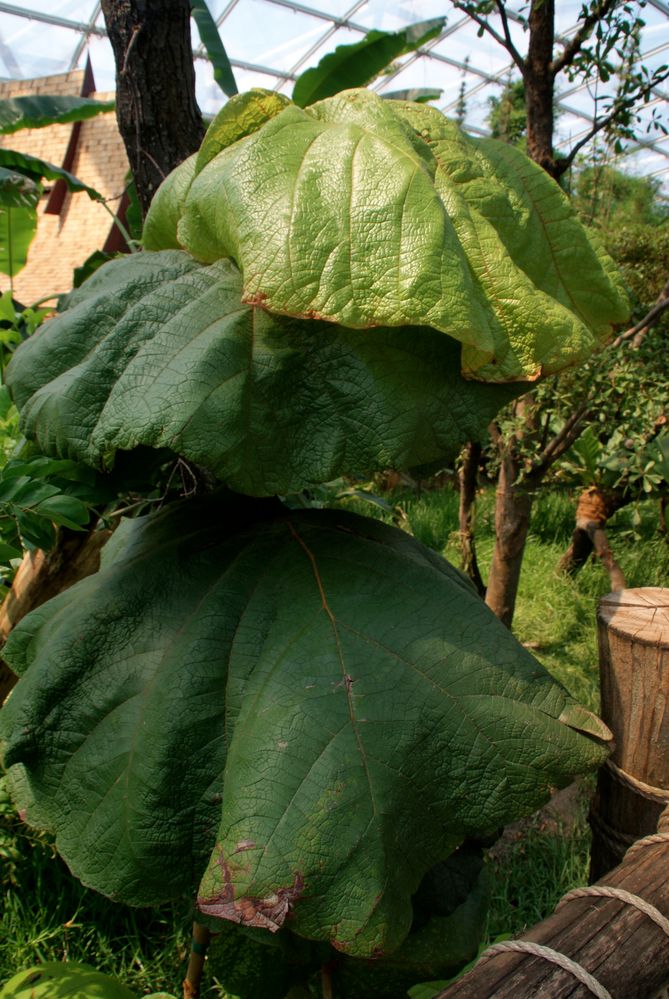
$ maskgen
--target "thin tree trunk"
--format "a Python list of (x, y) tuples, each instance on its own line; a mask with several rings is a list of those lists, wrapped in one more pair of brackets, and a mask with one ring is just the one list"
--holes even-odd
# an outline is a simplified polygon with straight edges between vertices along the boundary
[(486, 595), (486, 603), (501, 621), (510, 629), (513, 619), (523, 557), (530, 523), (533, 500), (533, 493), (524, 486), (518, 483), (519, 463), (512, 452), (505, 450), (502, 455), (496, 495), (495, 518), (496, 540)]
[(607, 492), (594, 485), (582, 491), (578, 503), (576, 513), (576, 526), (572, 536), (571, 544), (559, 562), (558, 570), (573, 576), (587, 561), (593, 550), (609, 573), (612, 591), (626, 588), (623, 574), (611, 551), (605, 530), (608, 519), (619, 509), (628, 503), (626, 497), (621, 493)]
[(558, 175), (553, 150), (554, 114), (553, 110), (554, 80), (551, 64), (553, 59), (555, 5), (554, 0), (532, 0), (529, 18), (529, 37), (527, 58), (525, 64), (524, 80), (527, 115), (527, 146), (529, 156), (556, 180)]
[(460, 489), (459, 518), (460, 545), (462, 565), (464, 571), (475, 585), (481, 597), (485, 599), (486, 588), (479, 570), (475, 544), (474, 521), (474, 512), (476, 497), (478, 470), (482, 448), (479, 442), (468, 442), (463, 450), (462, 457), (462, 463), (458, 474)]
[(102, 8), (116, 63), (116, 109), (119, 128), (124, 141), (144, 215), (157, 188), (168, 173), (199, 148), (204, 132), (202, 118), (195, 99), (195, 79), (191, 44), (189, 0), (102, 0)]
[(594, 550), (596, 554), (609, 574), (611, 589), (614, 592), (624, 590), (626, 586), (624, 575), (611, 550), (606, 533), (604, 529), (596, 527), (592, 531), (592, 539)]

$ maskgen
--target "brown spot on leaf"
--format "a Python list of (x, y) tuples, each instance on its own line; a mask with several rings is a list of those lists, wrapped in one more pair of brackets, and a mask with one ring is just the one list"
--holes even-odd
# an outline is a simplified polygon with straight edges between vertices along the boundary
[(256, 844), (254, 841), (248, 840), (242, 840), (238, 842), (234, 851), (235, 854), (241, 852), (255, 848)]
[(252, 294), (248, 293), (243, 294), (241, 299), (243, 303), (255, 307), (264, 307), (268, 297), (266, 293), (261, 291)]
[(280, 888), (263, 898), (249, 897), (235, 898), (230, 869), (222, 857), (219, 862), (223, 876), (223, 887), (217, 895), (207, 899), (198, 897), (197, 907), (203, 914), (230, 921), (243, 925), (268, 929), (271, 933), (279, 930), (289, 915), (294, 902), (302, 895), (304, 884), (303, 876), (298, 872), (294, 875), (293, 885)]

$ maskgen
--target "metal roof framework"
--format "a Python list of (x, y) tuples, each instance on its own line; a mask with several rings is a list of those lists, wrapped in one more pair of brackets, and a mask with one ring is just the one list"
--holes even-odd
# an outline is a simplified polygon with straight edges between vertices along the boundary
[[(397, 61), (392, 70), (374, 83), (374, 89), (381, 93), (412, 87), (431, 87), (443, 91), (435, 104), (449, 116), (465, 101), (465, 128), (476, 134), (486, 134), (490, 97), (499, 94), (506, 81), (519, 76), (506, 51), (486, 34), (479, 38), (477, 25), (448, 0), (289, 0), (207, 0), (235, 71), (240, 90), (261, 86), (289, 94), (297, 76), (338, 45), (358, 41), (371, 29), (393, 30), (432, 17), (447, 16), (443, 33), (418, 51)], [(28, 5), (11, 0), (0, 3), (0, 77), (7, 79), (31, 78), (81, 68), (90, 56), (98, 90), (113, 90), (115, 70), (99, 2), (92, 0), (29, 0)], [(669, 137), (649, 128), (653, 109), (660, 112), (669, 127), (669, 96), (664, 88), (658, 88), (642, 111), (638, 138), (618, 164), (636, 174), (653, 176), (669, 183)], [(586, 136), (597, 114), (596, 98), (603, 99), (588, 84), (570, 85), (565, 77), (558, 97), (557, 149), (566, 150)], [(669, 61), (669, 5), (663, 0), (648, 0), (641, 14), (646, 24), (641, 33), (641, 60), (652, 69)], [(226, 100), (213, 79), (212, 71), (193, 24), (198, 100), (204, 112), (213, 113)], [(574, 30), (583, 0), (561, 0), (557, 7), (557, 30), (566, 39)], [(508, 7), (510, 36), (521, 53), (527, 48), (521, 16), (527, 5), (519, 0), (509, 0)], [(615, 85), (614, 77), (606, 87), (609, 94)]]

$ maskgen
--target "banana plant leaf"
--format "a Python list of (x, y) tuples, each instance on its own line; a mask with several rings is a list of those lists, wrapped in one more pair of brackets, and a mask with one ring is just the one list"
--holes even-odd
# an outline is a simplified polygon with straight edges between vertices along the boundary
[(391, 100), (412, 101), (418, 103), (424, 103), (440, 99), (443, 89), (427, 88), (409, 88), (403, 90), (381, 93), (380, 96), (387, 100)]
[(3, 654), (21, 679), (0, 714), (0, 738), (13, 792), (29, 822), (55, 832), (58, 849), (82, 882), (130, 904), (152, 904), (197, 890), (199, 908), (206, 916), (273, 931), (286, 924), (298, 935), (330, 943), (351, 957), (379, 957), (400, 947), (414, 923), (412, 899), (424, 876), (469, 836), (485, 834), (535, 808), (558, 786), (602, 762), (610, 734), (600, 721), (576, 704), (482, 603), (465, 577), (408, 535), (374, 521), (337, 511), (291, 512), (275, 502), (215, 495), (182, 502), (121, 526), (106, 547), (103, 568), (26, 616), (12, 632)]
[(480, 439), (498, 408), (528, 386), (469, 383), (460, 376), (459, 344), (435, 331), (423, 328), (351, 330), (329, 323), (276, 316), (241, 302), (241, 275), (227, 259), (205, 267), (180, 250), (131, 255), (102, 265), (69, 299), (70, 308), (47, 322), (15, 352), (5, 377), (20, 410), (23, 431), (45, 454), (80, 460), (99, 467), (110, 467), (117, 450), (131, 450), (140, 445), (169, 449), (205, 466), (233, 488), (251, 495), (285, 494), (347, 474), (364, 474), (376, 468), (405, 467), (453, 459), (466, 439)]
[(2, 162), (2, 158), (0, 156), (0, 206), (11, 208), (15, 207), (34, 208), (37, 204), (41, 195), (41, 186), (29, 177), (6, 167)]
[(209, 10), (206, 0), (191, 0), (191, 14), (197, 26), (201, 41), (213, 66), (214, 78), (226, 96), (231, 97), (237, 94), (238, 90), (231, 64), (219, 34), (216, 23)]
[(53, 124), (74, 122), (88, 119), (102, 113), (108, 113), (116, 107), (113, 101), (99, 101), (85, 97), (46, 95), (28, 95), (0, 101), (0, 134), (12, 133), (21, 129), (46, 127)]
[(24, 267), (27, 261), (29, 247), (37, 227), (37, 218), (36, 207), (29, 205), (10, 206), (0, 200), (0, 272), (12, 278)]
[(69, 190), (75, 193), (84, 192), (93, 200), (103, 200), (103, 195), (91, 187), (85, 184), (68, 171), (54, 164), (31, 155), (10, 149), (0, 148), (0, 166), (4, 168), (17, 171), (32, 179), (64, 180)]
[(446, 18), (441, 17), (414, 24), (393, 33), (375, 30), (370, 31), (361, 41), (353, 44), (337, 46), (334, 51), (324, 56), (316, 66), (308, 69), (297, 78), (291, 99), (301, 108), (350, 88), (363, 87), (374, 79), (396, 59), (416, 49), (440, 35), (446, 22)]

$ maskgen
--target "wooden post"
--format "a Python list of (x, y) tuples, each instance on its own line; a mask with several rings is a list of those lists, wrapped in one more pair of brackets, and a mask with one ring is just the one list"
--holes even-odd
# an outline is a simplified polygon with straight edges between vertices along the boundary
[[(584, 897), (568, 900), (555, 913), (523, 935), (522, 940), (547, 946), (575, 961), (616, 999), (651, 999), (669, 983), (669, 946), (666, 931), (644, 912), (620, 898)], [(469, 973), (438, 994), (435, 999), (576, 999), (592, 999), (592, 992), (569, 972), (541, 957), (516, 953), (501, 953), (480, 961)], [(641, 845), (618, 867), (606, 875), (601, 884), (626, 891), (651, 904), (665, 917), (669, 917), (669, 838), (668, 834), (662, 842)]]
[(669, 804), (669, 589), (665, 588), (624, 589), (602, 598), (597, 615), (600, 664), (601, 716), (613, 733), (615, 746), (609, 764), (601, 769), (590, 817), (593, 833), (591, 876), (595, 880), (619, 863), (626, 849), (633, 841), (654, 831), (663, 808)]

